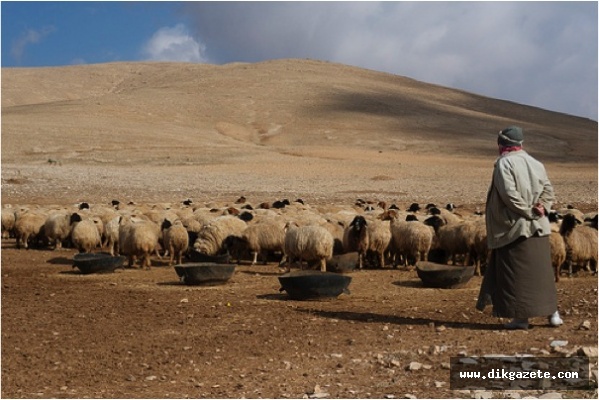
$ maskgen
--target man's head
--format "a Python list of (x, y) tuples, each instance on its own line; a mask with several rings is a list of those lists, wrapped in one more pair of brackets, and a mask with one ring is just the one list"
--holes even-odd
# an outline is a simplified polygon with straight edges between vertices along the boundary
[(501, 146), (522, 146), (524, 138), (523, 131), (521, 127), (515, 126), (511, 126), (504, 129), (499, 132), (498, 137), (498, 144)]

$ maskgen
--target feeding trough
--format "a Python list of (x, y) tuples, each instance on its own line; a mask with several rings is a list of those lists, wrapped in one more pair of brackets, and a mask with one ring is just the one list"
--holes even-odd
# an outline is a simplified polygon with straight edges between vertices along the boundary
[(74, 263), (73, 268), (78, 268), (82, 274), (101, 273), (105, 273), (114, 272), (115, 269), (122, 266), (126, 259), (124, 256), (113, 256), (109, 253), (101, 252), (99, 253), (81, 253), (74, 255), (73, 260)]
[(229, 253), (214, 255), (216, 256), (212, 256), (202, 253), (195, 250), (192, 250), (188, 252), (187, 256), (191, 262), (196, 263), (208, 263), (225, 264), (229, 264), (231, 258)]
[(192, 263), (175, 265), (174, 268), (181, 281), (187, 285), (203, 285), (207, 286), (223, 284), (231, 278), (234, 272), (236, 265), (234, 264), (225, 264), (207, 262), (203, 263)]
[(327, 271), (342, 273), (350, 272), (354, 271), (357, 267), (359, 263), (359, 258), (357, 252), (344, 253), (346, 254), (335, 255), (330, 259), (326, 261), (326, 265)]
[(290, 298), (300, 300), (322, 298), (335, 298), (344, 293), (349, 293), (348, 287), (351, 281), (351, 277), (331, 272), (313, 271), (301, 270), (303, 271), (293, 271), (278, 277), (281, 287), (280, 291), (286, 291)]
[(429, 262), (418, 262), (416, 266), (417, 273), (422, 282), (425, 287), (436, 288), (457, 288), (466, 284), (472, 277), (475, 271), (475, 266), (460, 266), (440, 264)]

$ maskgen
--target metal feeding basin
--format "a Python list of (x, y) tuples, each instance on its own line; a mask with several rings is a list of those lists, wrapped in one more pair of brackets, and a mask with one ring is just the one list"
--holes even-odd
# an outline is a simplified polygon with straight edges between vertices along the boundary
[(416, 270), (419, 277), (422, 281), (425, 287), (436, 288), (457, 288), (466, 284), (472, 277), (475, 271), (475, 266), (459, 266), (440, 264), (429, 262), (418, 262), (416, 266)]
[(235, 270), (236, 264), (205, 263), (189, 263), (187, 264), (180, 264), (174, 266), (176, 272), (182, 282), (187, 285), (216, 285), (223, 284), (231, 278)]
[(108, 253), (101, 252), (99, 253), (80, 253), (73, 256), (73, 261), (74, 263), (73, 268), (78, 268), (82, 274), (101, 273), (105, 273), (114, 272), (115, 269), (122, 266), (126, 259), (124, 256), (113, 256)]
[(348, 288), (352, 278), (348, 276), (330, 272), (314, 271), (303, 271), (293, 271), (285, 274), (278, 277), (281, 287), (280, 291), (286, 291), (290, 298), (300, 300), (320, 298), (335, 298), (344, 293), (350, 294)]

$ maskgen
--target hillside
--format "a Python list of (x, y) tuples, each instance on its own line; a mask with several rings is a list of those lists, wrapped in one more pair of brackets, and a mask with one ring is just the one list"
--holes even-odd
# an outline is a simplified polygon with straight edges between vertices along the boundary
[(117, 197), (156, 201), (252, 193), (265, 196), (302, 196), (317, 199), (352, 198), (361, 193), (405, 201), (452, 200), (476, 203), (483, 201), (496, 151), (496, 131), (513, 123), (525, 128), (527, 150), (546, 164), (555, 186), (563, 189), (562, 201), (596, 203), (597, 195), (597, 122), (424, 83), (404, 77), (330, 63), (307, 60), (280, 60), (251, 64), (210, 65), (170, 63), (121, 63), (51, 68), (2, 68), (2, 202), (108, 200)]

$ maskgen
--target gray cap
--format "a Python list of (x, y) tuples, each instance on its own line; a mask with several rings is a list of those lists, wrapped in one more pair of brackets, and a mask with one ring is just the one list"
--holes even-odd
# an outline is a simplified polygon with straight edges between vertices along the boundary
[(498, 139), (498, 144), (502, 146), (521, 146), (523, 142), (524, 138), (523, 131), (521, 127), (515, 126), (511, 126), (504, 129), (499, 132)]

